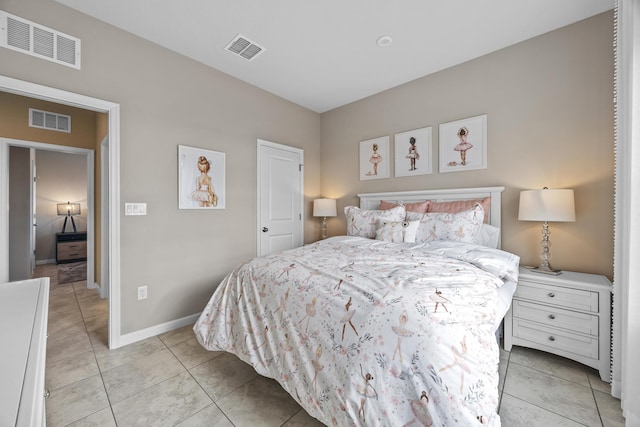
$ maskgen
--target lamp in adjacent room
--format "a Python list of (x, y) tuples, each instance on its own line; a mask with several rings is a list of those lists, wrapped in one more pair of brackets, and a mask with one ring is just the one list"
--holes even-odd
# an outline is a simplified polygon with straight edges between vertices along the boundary
[(322, 239), (327, 239), (327, 230), (326, 221), (327, 217), (334, 217), (337, 215), (336, 204), (336, 200), (334, 199), (323, 198), (314, 200), (313, 211), (313, 216), (318, 217), (323, 217), (322, 230)]
[(541, 246), (542, 244), (541, 265), (532, 270), (533, 271), (550, 274), (560, 274), (562, 271), (553, 269), (549, 261), (551, 257), (550, 249), (551, 243), (549, 237), (550, 234), (549, 229), (548, 222), (575, 222), (575, 216), (574, 193), (572, 189), (549, 189), (546, 187), (541, 190), (527, 190), (521, 191), (520, 195), (518, 219), (522, 221), (542, 221), (543, 223)]
[(72, 203), (69, 202), (65, 203), (57, 203), (57, 214), (61, 216), (65, 216), (64, 225), (63, 223), (62, 233), (65, 233), (68, 219), (71, 219), (71, 223), (73, 228), (73, 232), (76, 233), (77, 229), (73, 217), (81, 214), (80, 203)]

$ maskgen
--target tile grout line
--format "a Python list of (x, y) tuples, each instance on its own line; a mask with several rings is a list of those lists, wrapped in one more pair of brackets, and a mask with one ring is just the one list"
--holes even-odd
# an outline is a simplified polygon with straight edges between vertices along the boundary
[[(211, 401), (211, 405), (209, 405), (181, 420), (177, 424), (181, 423), (185, 421), (208, 408), (209, 406), (214, 405), (223, 415), (227, 419), (231, 425), (235, 427), (235, 425), (224, 411), (217, 405), (215, 401), (196, 379), (191, 372), (169, 346), (165, 342), (162, 338), (159, 337), (160, 340), (167, 349), (178, 361), (180, 363), (191, 378), (205, 394)], [(173, 347), (186, 342), (191, 338), (186, 339), (173, 345)], [(193, 367), (194, 368), (208, 362), (213, 359), (209, 359)]]

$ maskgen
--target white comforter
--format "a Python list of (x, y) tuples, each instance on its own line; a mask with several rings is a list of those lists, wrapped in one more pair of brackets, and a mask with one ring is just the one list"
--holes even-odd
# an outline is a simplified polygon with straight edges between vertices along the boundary
[(497, 413), (499, 352), (494, 333), (499, 320), (497, 290), (508, 281), (517, 282), (519, 258), (513, 254), (470, 244), (447, 242), (424, 244), (389, 243), (353, 237), (336, 237), (285, 252), (258, 258), (237, 267), (222, 281), (194, 327), (198, 340), (207, 349), (229, 351), (252, 365), (258, 373), (275, 379), (313, 416), (328, 425), (351, 426), (446, 426), (501, 425)]

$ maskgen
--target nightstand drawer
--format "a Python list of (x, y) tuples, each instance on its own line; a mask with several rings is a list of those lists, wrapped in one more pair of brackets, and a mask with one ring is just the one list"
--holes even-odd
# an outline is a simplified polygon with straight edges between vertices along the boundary
[(542, 303), (560, 306), (566, 308), (588, 311), (596, 313), (599, 311), (598, 296), (598, 292), (593, 292), (586, 290), (547, 285), (540, 283), (532, 282), (521, 280), (518, 285), (514, 298), (524, 299)]
[(556, 349), (595, 359), (599, 359), (599, 354), (598, 349), (599, 345), (599, 341), (597, 337), (586, 336), (559, 329), (549, 327), (544, 325), (513, 318), (513, 336), (518, 338), (536, 343)]
[(86, 241), (70, 241), (68, 242), (59, 242), (57, 245), (57, 257), (59, 261), (69, 260), (74, 259), (79, 259), (86, 258), (87, 250)]
[(514, 300), (512, 304), (513, 316), (517, 318), (541, 323), (558, 328), (563, 328), (571, 331), (595, 336), (599, 336), (599, 317), (595, 315), (579, 312), (518, 300)]

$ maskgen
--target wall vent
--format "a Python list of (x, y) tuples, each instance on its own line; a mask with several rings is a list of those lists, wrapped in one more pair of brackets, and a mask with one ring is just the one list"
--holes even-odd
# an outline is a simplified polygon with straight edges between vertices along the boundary
[(248, 60), (252, 60), (266, 49), (253, 42), (248, 39), (240, 34), (239, 34), (224, 48), (227, 50)]
[(29, 126), (31, 127), (51, 130), (69, 133), (71, 132), (71, 116), (29, 108)]
[(0, 10), (0, 46), (74, 68), (80, 69), (80, 43), (79, 39), (32, 22)]

